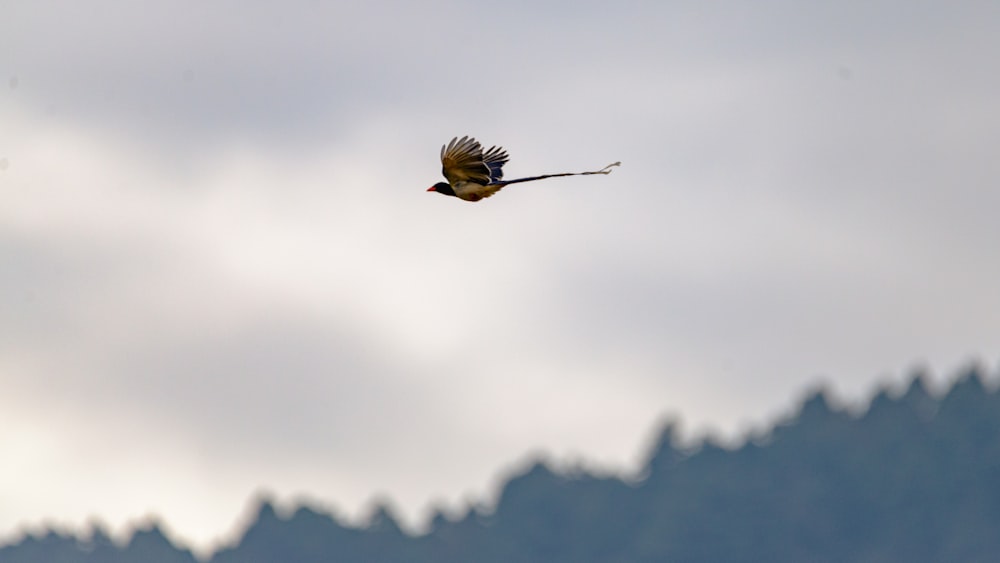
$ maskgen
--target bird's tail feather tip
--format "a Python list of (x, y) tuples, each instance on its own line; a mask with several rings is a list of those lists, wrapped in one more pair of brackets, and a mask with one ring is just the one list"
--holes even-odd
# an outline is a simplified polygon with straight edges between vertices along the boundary
[(621, 162), (617, 161), (606, 166), (599, 171), (598, 172), (602, 174), (608, 174), (612, 171), (611, 168), (621, 166)]

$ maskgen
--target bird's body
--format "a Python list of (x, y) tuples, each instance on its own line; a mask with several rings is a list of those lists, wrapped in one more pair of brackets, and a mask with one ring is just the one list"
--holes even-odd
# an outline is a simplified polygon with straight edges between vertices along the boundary
[(552, 174), (504, 181), (502, 167), (510, 160), (504, 148), (494, 146), (484, 152), (480, 143), (473, 138), (465, 136), (460, 139), (455, 138), (441, 149), (442, 172), (448, 182), (440, 182), (427, 190), (457, 197), (466, 201), (474, 202), (491, 196), (506, 185), (560, 176), (599, 174), (609, 174), (611, 167), (621, 165), (616, 162), (599, 171), (575, 173)]

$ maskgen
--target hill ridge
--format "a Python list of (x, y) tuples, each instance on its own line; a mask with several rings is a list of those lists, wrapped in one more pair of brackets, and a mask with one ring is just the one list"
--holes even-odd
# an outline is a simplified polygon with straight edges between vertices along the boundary
[[(941, 394), (933, 393), (923, 372), (915, 373), (901, 389), (877, 388), (865, 409), (856, 411), (834, 404), (823, 386), (803, 396), (795, 412), (773, 423), (767, 431), (728, 447), (707, 438), (690, 448), (679, 444), (676, 420), (665, 422), (651, 446), (638, 479), (600, 476), (580, 468), (565, 472), (540, 458), (507, 477), (490, 512), (469, 505), (460, 517), (436, 513), (427, 534), (409, 535), (401, 528), (388, 503), (378, 506), (367, 523), (352, 526), (305, 501), (284, 516), (271, 499), (261, 496), (236, 542), (216, 548), (208, 562), (265, 561), (501, 561), (804, 560), (972, 560), (1000, 550), (1000, 541), (987, 532), (1000, 528), (1000, 394), (978, 365), (961, 372)], [(126, 544), (115, 544), (100, 526), (78, 533), (50, 529), (22, 536), (0, 548), (0, 562), (15, 563), (30, 561), (192, 563), (196, 557), (173, 543), (155, 519), (135, 529)]]

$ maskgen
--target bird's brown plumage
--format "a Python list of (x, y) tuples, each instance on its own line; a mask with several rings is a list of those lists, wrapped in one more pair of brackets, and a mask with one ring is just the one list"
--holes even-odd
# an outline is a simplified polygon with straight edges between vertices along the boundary
[(476, 201), (491, 195), (503, 187), (503, 185), (490, 185), (501, 180), (503, 175), (502, 168), (509, 158), (506, 152), (501, 147), (493, 146), (484, 153), (481, 144), (473, 138), (464, 135), (461, 139), (455, 138), (441, 149), (442, 173), (455, 192), (456, 196), (469, 201)]
[(483, 160), (483, 152), (480, 143), (473, 139), (465, 136), (460, 139), (455, 138), (447, 145), (442, 147), (441, 153), (442, 169), (443, 174), (450, 184), (455, 185), (461, 182), (473, 182), (485, 185), (490, 182), (490, 170)]

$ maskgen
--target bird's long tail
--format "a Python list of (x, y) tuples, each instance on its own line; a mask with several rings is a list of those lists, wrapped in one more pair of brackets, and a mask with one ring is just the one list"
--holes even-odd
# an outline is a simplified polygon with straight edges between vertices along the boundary
[(601, 174), (605, 175), (610, 173), (612, 168), (622, 165), (620, 161), (610, 164), (599, 170), (574, 173), (563, 173), (543, 175), (496, 182), (490, 185), (499, 186), (504, 186), (512, 184), (532, 181), (556, 177), (579, 175), (588, 175)]

